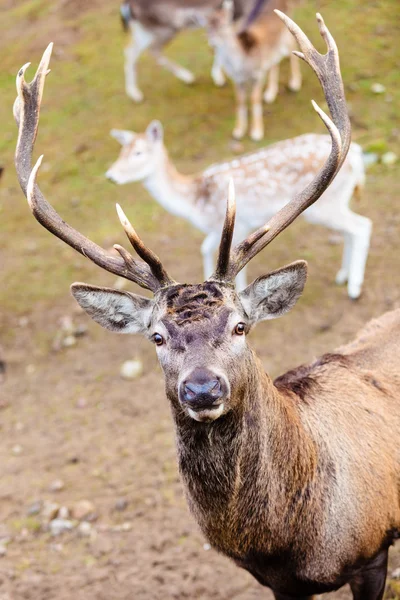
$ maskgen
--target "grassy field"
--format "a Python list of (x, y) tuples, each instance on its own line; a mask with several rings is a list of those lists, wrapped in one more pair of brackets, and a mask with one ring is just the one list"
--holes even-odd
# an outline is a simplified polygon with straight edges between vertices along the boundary
[[(169, 153), (182, 172), (191, 173), (232, 155), (233, 99), (232, 87), (214, 88), (210, 76), (212, 57), (203, 32), (180, 34), (166, 53), (198, 75), (195, 85), (186, 86), (155, 66), (150, 56), (141, 59), (139, 76), (147, 101), (135, 106), (124, 94), (122, 53), (126, 39), (120, 27), (117, 2), (91, 0), (81, 4), (75, 0), (0, 0), (0, 163), (5, 169), (0, 188), (0, 341), (8, 366), (7, 382), (0, 384), (0, 463), (4, 469), (0, 483), (0, 522), (13, 532), (6, 558), (0, 558), (0, 600), (71, 598), (84, 599), (233, 598), (245, 600), (270, 596), (224, 559), (202, 549), (204, 542), (188, 515), (176, 472), (172, 426), (162, 387), (162, 379), (152, 348), (141, 340), (127, 340), (105, 333), (75, 311), (68, 289), (74, 280), (112, 286), (116, 278), (101, 272), (41, 228), (32, 218), (16, 179), (13, 162), (17, 130), (12, 118), (16, 73), (22, 64), (32, 61), (27, 77), (32, 76), (47, 44), (54, 40), (55, 48), (45, 90), (35, 154), (45, 156), (40, 175), (40, 187), (65, 220), (105, 248), (124, 240), (114, 207), (119, 201), (143, 238), (162, 257), (173, 276), (181, 281), (201, 279), (200, 233), (186, 223), (165, 213), (139, 184), (113, 188), (103, 175), (120, 150), (108, 133), (111, 128), (143, 130), (154, 117), (162, 121)], [(310, 278), (300, 304), (287, 318), (259, 328), (251, 340), (273, 376), (349, 339), (366, 320), (400, 304), (399, 245), (400, 213), (400, 164), (389, 166), (379, 163), (370, 169), (365, 190), (353, 209), (373, 219), (374, 230), (363, 295), (356, 304), (333, 282), (343, 250), (326, 230), (298, 222), (253, 263), (249, 272), (255, 276), (301, 257), (309, 260)], [(353, 122), (353, 139), (380, 156), (390, 150), (400, 155), (400, 10), (398, 0), (307, 0), (297, 13), (297, 21), (321, 50), (314, 14), (318, 7), (338, 43), (347, 97)], [(265, 108), (266, 144), (311, 131), (323, 132), (323, 126), (310, 106), (311, 97), (323, 105), (322, 94), (313, 72), (303, 65), (304, 87), (297, 95), (286, 91), (287, 65), (281, 71), (281, 93), (273, 105)], [(28, 520), (25, 507), (37, 499), (50, 499), (49, 484), (59, 476), (67, 483), (56, 499), (63, 505), (83, 497), (93, 501), (98, 511), (97, 541), (88, 541), (71, 532), (57, 545), (37, 520)], [(67, 314), (90, 328), (74, 348), (55, 353), (54, 344), (60, 321)], [(146, 366), (141, 380), (128, 384), (119, 378), (119, 365), (128, 357), (139, 356)], [(129, 507), (122, 516), (111, 509), (118, 496), (128, 497)], [(133, 525), (124, 535), (113, 529), (126, 520)], [(375, 82), (386, 87), (381, 95), (370, 91)], [(245, 139), (243, 151), (262, 146)], [(75, 407), (82, 396), (88, 401), (84, 411)], [(394, 581), (387, 597), (397, 598)], [(21, 455), (12, 454), (16, 444), (22, 447)], [(393, 565), (400, 565), (397, 553)]]

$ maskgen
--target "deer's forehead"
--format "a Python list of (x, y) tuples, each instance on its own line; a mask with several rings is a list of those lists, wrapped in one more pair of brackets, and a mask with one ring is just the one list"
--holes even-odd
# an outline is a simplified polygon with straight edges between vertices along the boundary
[(133, 151), (138, 151), (143, 152), (148, 149), (148, 141), (143, 135), (139, 134), (135, 136), (135, 137), (130, 144), (128, 144), (125, 148), (126, 153), (129, 154)]
[(235, 300), (233, 291), (221, 289), (219, 285), (209, 282), (204, 284), (195, 286), (180, 286), (169, 290), (164, 294), (160, 303), (160, 319), (172, 337), (182, 337), (190, 341), (193, 335), (213, 336), (223, 335), (231, 315), (239, 309)]

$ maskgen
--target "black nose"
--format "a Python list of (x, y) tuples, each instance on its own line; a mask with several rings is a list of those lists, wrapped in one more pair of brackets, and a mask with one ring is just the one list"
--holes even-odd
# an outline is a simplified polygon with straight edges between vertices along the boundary
[(180, 391), (181, 402), (196, 410), (200, 410), (218, 404), (218, 400), (224, 395), (223, 385), (219, 377), (210, 371), (204, 369), (196, 368), (185, 381), (181, 382)]

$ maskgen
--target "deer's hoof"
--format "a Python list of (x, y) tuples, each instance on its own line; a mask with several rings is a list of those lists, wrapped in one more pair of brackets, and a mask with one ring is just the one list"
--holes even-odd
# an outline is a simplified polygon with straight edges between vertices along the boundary
[(264, 137), (264, 131), (261, 129), (254, 129), (256, 130), (252, 130), (250, 136), (253, 141), (257, 142), (261, 141)]
[(232, 133), (232, 137), (236, 140), (242, 140), (244, 137), (246, 133), (246, 131), (242, 129), (236, 128), (235, 128)]
[(195, 81), (195, 76), (189, 71), (185, 69), (180, 69), (177, 73), (178, 78), (185, 83), (190, 85), (194, 83)]
[(348, 287), (348, 294), (349, 298), (353, 300), (357, 300), (360, 297), (362, 289), (362, 286), (357, 284), (349, 284)]
[(288, 84), (289, 91), (296, 92), (300, 91), (302, 84), (301, 80), (291, 79)]
[(337, 285), (342, 285), (348, 282), (348, 273), (346, 269), (340, 269), (337, 274), (335, 280)]
[(274, 90), (274, 91), (267, 90), (264, 95), (264, 102), (268, 104), (272, 104), (275, 100), (277, 95), (277, 91)]
[(126, 92), (129, 98), (133, 100), (136, 103), (140, 103), (143, 101), (144, 97), (143, 93), (137, 88), (130, 88), (132, 89), (127, 89)]
[(222, 71), (220, 70), (216, 70), (218, 71), (212, 71), (211, 75), (214, 83), (217, 87), (223, 87), (226, 83), (226, 79)]

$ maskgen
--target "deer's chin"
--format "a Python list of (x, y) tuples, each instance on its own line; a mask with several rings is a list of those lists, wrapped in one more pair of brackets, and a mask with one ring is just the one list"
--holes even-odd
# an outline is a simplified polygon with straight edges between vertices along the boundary
[(204, 409), (200, 411), (196, 411), (192, 409), (188, 408), (187, 410), (190, 417), (195, 420), (199, 422), (211, 422), (219, 418), (223, 414), (225, 406), (223, 402), (221, 404), (213, 408)]

